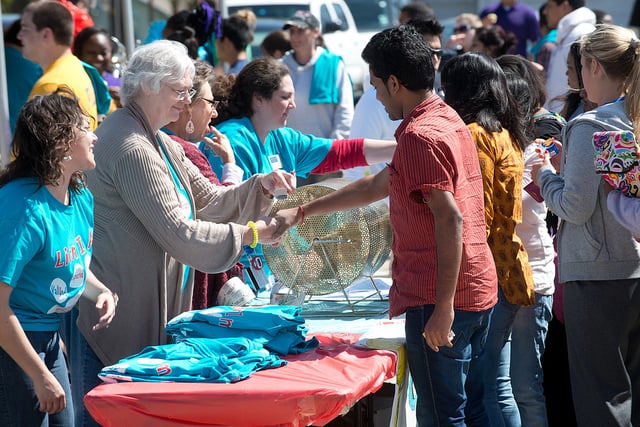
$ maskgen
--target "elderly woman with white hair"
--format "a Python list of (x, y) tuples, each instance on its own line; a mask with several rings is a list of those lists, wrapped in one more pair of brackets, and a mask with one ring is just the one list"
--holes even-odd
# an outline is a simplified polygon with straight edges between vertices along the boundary
[[(276, 242), (272, 237), (276, 221), (258, 219), (271, 209), (275, 189), (294, 190), (293, 176), (279, 171), (266, 175), (256, 175), (237, 186), (221, 187), (212, 185), (187, 158), (181, 146), (160, 130), (165, 125), (178, 119), (182, 110), (191, 102), (194, 65), (182, 44), (165, 40), (141, 46), (132, 55), (122, 78), (121, 97), (124, 107), (109, 115), (96, 132), (98, 139), (94, 152), (97, 166), (86, 178), (95, 199), (95, 225), (92, 270), (120, 296), (116, 318), (107, 330), (91, 330), (97, 318), (85, 305), (81, 306), (77, 323), (80, 334), (75, 333), (70, 340), (72, 390), (81, 397), (101, 381), (96, 376), (103, 366), (115, 363), (121, 358), (137, 353), (146, 346), (166, 343), (165, 324), (173, 317), (191, 308), (194, 268), (206, 272), (226, 271), (238, 261), (244, 245)], [(76, 416), (76, 425), (88, 425), (91, 419), (85, 411)]]

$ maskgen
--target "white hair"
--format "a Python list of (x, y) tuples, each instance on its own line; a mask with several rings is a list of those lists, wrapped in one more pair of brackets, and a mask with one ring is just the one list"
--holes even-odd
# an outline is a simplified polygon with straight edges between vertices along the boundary
[(126, 66), (122, 79), (122, 84), (120, 92), (121, 99), (124, 105), (137, 96), (141, 89), (158, 94), (163, 83), (174, 83), (179, 81), (186, 75), (194, 77), (195, 71), (193, 60), (188, 56), (186, 46), (178, 42), (166, 40), (159, 40), (139, 47), (134, 51)]

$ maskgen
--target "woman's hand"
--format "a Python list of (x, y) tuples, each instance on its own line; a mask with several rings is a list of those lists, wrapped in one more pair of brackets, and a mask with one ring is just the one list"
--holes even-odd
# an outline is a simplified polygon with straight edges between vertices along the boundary
[[(562, 150), (562, 143), (552, 137), (553, 144), (555, 148), (553, 151), (555, 153), (553, 156), (549, 156), (551, 164), (556, 170), (559, 170), (561, 166)], [(536, 151), (540, 159), (543, 160), (544, 154), (549, 151), (543, 145), (546, 141), (540, 138), (539, 138), (534, 141), (538, 146), (536, 147)]]
[(95, 306), (100, 316), (98, 323), (93, 326), (91, 330), (98, 330), (104, 328), (108, 328), (114, 317), (118, 301), (118, 296), (107, 289), (98, 295)]
[(42, 377), (33, 380), (34, 390), (38, 399), (40, 411), (50, 414), (54, 414), (59, 412), (66, 408), (66, 398), (64, 390), (53, 374), (47, 370), (43, 372)]
[(215, 135), (211, 138), (205, 136), (204, 141), (207, 145), (210, 148), (214, 151), (215, 155), (219, 156), (224, 164), (230, 163), (235, 165), (235, 156), (230, 143), (229, 139), (225, 135), (220, 132), (213, 126), (209, 126), (209, 130)]
[(255, 222), (258, 232), (259, 242), (262, 244), (266, 244), (277, 245), (280, 239), (280, 235), (275, 235), (279, 225), (275, 218), (266, 217)]
[(276, 195), (277, 190), (284, 190), (288, 196), (295, 190), (296, 186), (295, 175), (281, 170), (275, 170), (268, 174), (261, 177), (261, 184), (266, 195), (267, 194)]
[(532, 181), (539, 187), (538, 176), (539, 169), (545, 166), (549, 166), (553, 168), (553, 166), (550, 161), (548, 152), (545, 150), (541, 150), (544, 152), (538, 154), (541, 158), (541, 162), (532, 165), (531, 174)]

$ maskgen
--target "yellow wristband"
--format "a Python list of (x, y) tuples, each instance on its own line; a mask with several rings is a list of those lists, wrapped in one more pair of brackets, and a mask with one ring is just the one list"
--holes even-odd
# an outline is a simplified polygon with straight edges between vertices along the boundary
[(247, 226), (251, 229), (253, 237), (253, 241), (252, 242), (249, 246), (250, 248), (254, 248), (257, 246), (259, 238), (258, 232), (256, 224), (252, 221), (247, 222)]

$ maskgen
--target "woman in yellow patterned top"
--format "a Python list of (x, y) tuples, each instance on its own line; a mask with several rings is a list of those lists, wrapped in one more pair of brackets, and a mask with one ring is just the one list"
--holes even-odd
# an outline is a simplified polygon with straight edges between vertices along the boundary
[(524, 167), (523, 152), (528, 142), (525, 134), (526, 122), (517, 102), (510, 94), (504, 73), (494, 59), (479, 53), (466, 53), (447, 62), (442, 72), (442, 81), (445, 93), (445, 101), (455, 109), (467, 125), (476, 143), (483, 176), (486, 226), (488, 242), (494, 258), (498, 275), (499, 287), (498, 303), (494, 308), (481, 364), (485, 381), (485, 409), (492, 425), (520, 426), (520, 415), (512, 392), (509, 375), (511, 327), (519, 306), (535, 304), (534, 284), (527, 255), (521, 240), (515, 233), (516, 225), (522, 221), (522, 175)]

